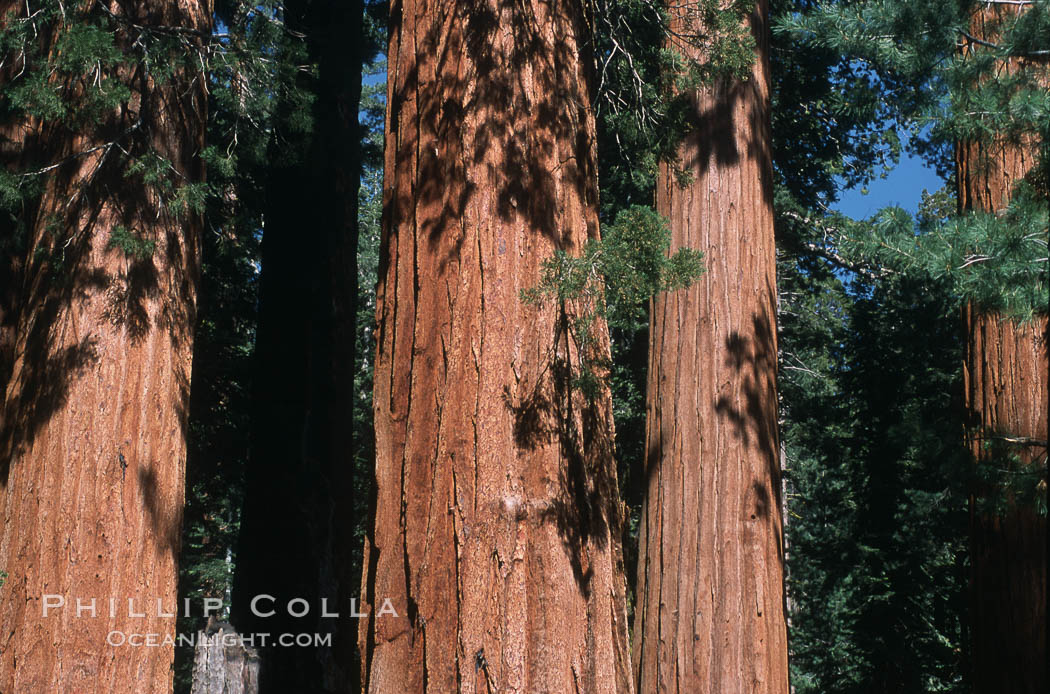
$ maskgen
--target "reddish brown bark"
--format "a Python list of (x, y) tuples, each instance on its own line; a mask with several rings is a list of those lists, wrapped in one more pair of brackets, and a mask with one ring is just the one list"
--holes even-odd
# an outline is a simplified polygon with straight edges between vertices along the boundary
[[(375, 367), (376, 491), (374, 526), (367, 545), (363, 597), (373, 616), (362, 624), (363, 671), (367, 692), (604, 692), (630, 692), (623, 576), (609, 393), (590, 402), (569, 384), (580, 357), (568, 326), (583, 307), (523, 305), (519, 291), (538, 284), (541, 262), (559, 248), (576, 253), (597, 232), (594, 121), (591, 113), (583, 6), (575, 2), (455, 3), (443, 6), (406, 0), (391, 4), (384, 235), (378, 292), (378, 354)], [(400, 616), (375, 613), (387, 597)]]
[[(971, 635), (974, 689), (978, 694), (1005, 692), (1031, 694), (1048, 691), (1046, 634), (1047, 518), (1030, 505), (1012, 504), (1000, 514), (988, 510), (988, 499), (1002, 490), (980, 489), (971, 504)], [(971, 447), (980, 464), (1003, 465), (992, 457), (986, 443), (1002, 451), (1003, 437), (1031, 440), (1017, 445), (1004, 445), (1019, 454), (1022, 464), (1046, 466), (1048, 391), (1047, 318), (1023, 326), (970, 308), (966, 313), (967, 338), (964, 375)]]
[[(1013, 187), (1020, 180), (1029, 175), (1036, 163), (1040, 143), (1035, 135), (1020, 136), (1020, 141), (984, 140), (965, 141), (957, 144), (956, 154), (957, 191), (959, 206), (962, 211), (985, 211), (999, 213), (1008, 205)], [(972, 19), (970, 30), (976, 39), (994, 42), (999, 39), (1004, 21), (1017, 14), (1027, 11), (1023, 5), (990, 4), (979, 6)], [(1023, 71), (1040, 76), (1040, 82), (1050, 85), (1047, 60), (1038, 58), (1013, 59), (997, 66), (995, 71), (996, 77), (1004, 79)], [(964, 44), (963, 54), (986, 52), (987, 48), (976, 42), (967, 40)]]
[(705, 252), (707, 271), (693, 287), (657, 297), (653, 304), (647, 413), (647, 495), (642, 513), (633, 658), (638, 692), (786, 693), (788, 688), (776, 396), (775, 273), (769, 125), (769, 99), (765, 4), (760, 2), (751, 20), (759, 48), (751, 80), (708, 87), (695, 96), (695, 128), (679, 148), (680, 163), (695, 177), (687, 186), (680, 185), (670, 167), (662, 165), (657, 187), (657, 209), (670, 218), (673, 250), (688, 246)]
[[(124, 173), (126, 160), (115, 146), (97, 148), (117, 137), (122, 149), (136, 156), (152, 150), (170, 162), (180, 182), (201, 179), (199, 152), (203, 144), (204, 96), (199, 75), (181, 74), (171, 83), (159, 84), (143, 71), (129, 66), (123, 74), (133, 96), (104, 122), (69, 137), (57, 126), (41, 138), (41, 151), (52, 161), (66, 161), (50, 175), (35, 214), (29, 221), (29, 252), (14, 368), (6, 394), (0, 477), (6, 494), (0, 564), (10, 575), (0, 593), (0, 692), (161, 692), (171, 690), (173, 645), (111, 647), (120, 636), (155, 634), (158, 641), (174, 636), (175, 612), (176, 566), (183, 496), (186, 416), (198, 257), (199, 220), (192, 215), (174, 217), (153, 188)], [(208, 8), (198, 3), (148, 2), (109, 7), (137, 24), (208, 30)], [(134, 258), (110, 246), (110, 234), (119, 225), (156, 244), (151, 256)], [(66, 605), (43, 616), (44, 595), (62, 596)], [(97, 617), (76, 609), (77, 598), (86, 608), (94, 598)], [(72, 96), (81, 88), (74, 82), (66, 85)]]
[[(1047, 519), (1029, 504), (1017, 504), (1007, 498), (1007, 509), (998, 514), (990, 500), (1004, 491), (984, 486), (975, 489), (971, 502), (971, 637), (973, 686), (976, 694), (998, 693), (1037, 694), (1049, 689), (1046, 635)], [(1005, 465), (996, 453), (1010, 448), (1023, 465), (1043, 465), (1044, 495), (1048, 428), (1048, 322), (1045, 313), (1022, 325), (970, 305), (964, 313), (965, 335), (964, 385), (969, 444), (980, 465)], [(1033, 171), (1038, 151), (1036, 141), (1009, 142), (995, 140), (959, 143), (956, 153), (959, 204), (962, 211), (1001, 212), (1009, 203), (1013, 186)], [(971, 27), (973, 36), (995, 41), (1003, 19), (1026, 9), (1020, 6), (987, 5), (976, 11)], [(1046, 62), (1014, 60), (1000, 67), (1002, 74), (1033, 69), (1043, 83), (1050, 83)], [(982, 50), (976, 43), (968, 48)]]

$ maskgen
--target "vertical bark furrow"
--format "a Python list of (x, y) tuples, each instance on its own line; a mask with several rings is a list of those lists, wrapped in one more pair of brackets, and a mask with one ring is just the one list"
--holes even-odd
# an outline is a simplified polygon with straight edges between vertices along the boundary
[(368, 692), (628, 691), (622, 574), (608, 393), (591, 404), (570, 387), (571, 371), (580, 361), (566, 327), (582, 307), (526, 306), (519, 292), (539, 282), (541, 262), (557, 248), (576, 253), (596, 231), (593, 120), (581, 105), (589, 102), (588, 75), (578, 54), (581, 7), (575, 3), (507, 5), (480, 1), (434, 6), (413, 1), (393, 4), (389, 53), (396, 67), (389, 82), (384, 257), (378, 294), (379, 346), (376, 362), (377, 501), (364, 590), (374, 609), (389, 597), (401, 614), (375, 617), (361, 633)]
[(693, 287), (656, 298), (653, 308), (647, 422), (648, 492), (643, 517), (634, 662), (637, 688), (646, 692), (787, 692), (787, 652), (780, 549), (779, 467), (777, 458), (775, 295), (771, 176), (768, 140), (768, 93), (764, 9), (761, 3), (751, 21), (760, 50), (749, 82), (711, 86), (695, 96), (695, 128), (679, 149), (680, 162), (695, 178), (681, 187), (669, 167), (663, 165), (657, 191), (657, 208), (671, 219), (672, 250), (687, 246), (705, 252), (707, 271)]
[[(971, 516), (971, 616), (975, 690), (979, 692), (1008, 691), (1026, 693), (1046, 691), (1046, 519), (1033, 507), (1006, 499), (1007, 508), (1000, 512), (989, 509), (1004, 492), (994, 486), (977, 488)], [(965, 312), (968, 340), (964, 376), (971, 446), (979, 465), (1010, 466), (1009, 475), (1022, 471), (996, 455), (1007, 451), (1016, 456), (1021, 465), (1046, 465), (1048, 369), (1046, 317), (1027, 325), (1019, 325), (971, 307)], [(1030, 443), (1011, 444), (1006, 440), (1022, 441), (1029, 439)]]
[[(1019, 502), (995, 482), (977, 484), (971, 499), (971, 644), (975, 693), (1010, 692), (1032, 694), (1048, 691), (1046, 623), (1047, 519), (1029, 501)], [(1045, 496), (1048, 407), (1048, 324), (1045, 309), (1028, 324), (1019, 324), (971, 304), (965, 310), (964, 392), (969, 444), (980, 468), (1007, 468), (1006, 477), (1030, 470), (1029, 465), (1040, 465)], [(1016, 141), (1001, 140), (958, 142), (956, 152), (958, 194), (960, 210), (1002, 213), (1008, 205), (1015, 185), (1034, 171), (1040, 144), (1032, 135)], [(1023, 5), (987, 5), (976, 9), (970, 28), (976, 38), (994, 42), (1001, 36), (1004, 22), (1030, 9)], [(1008, 77), (1024, 70), (1034, 74), (1041, 84), (1050, 84), (1050, 73), (1046, 59), (1014, 59), (996, 66), (999, 74)], [(963, 51), (982, 51), (986, 48), (971, 42)]]
[[(70, 158), (51, 175), (40, 198), (23, 220), (29, 234), (14, 363), (5, 394), (0, 470), (4, 497), (0, 566), (10, 575), (0, 594), (0, 690), (7, 692), (165, 691), (171, 689), (177, 557), (183, 498), (188, 395), (201, 220), (191, 213), (174, 216), (156, 189), (125, 173), (126, 157), (105, 144), (113, 133), (130, 133), (119, 144), (131, 157), (156, 155), (169, 161), (181, 181), (200, 181), (203, 173), (198, 156), (203, 145), (205, 98), (200, 76), (179, 68), (168, 83), (145, 81), (125, 65), (118, 76), (132, 91), (129, 101), (73, 136), (56, 128), (34, 146), (33, 155), (48, 163)], [(205, 3), (111, 3), (109, 10), (138, 24), (176, 26), (206, 33), (211, 15)], [(154, 244), (152, 253), (126, 254), (109, 242), (119, 226)], [(156, 643), (138, 648), (111, 642), (145, 634)], [(43, 615), (44, 595), (59, 596), (65, 604)], [(75, 97), (77, 87), (65, 84), (65, 95)], [(95, 147), (95, 153), (70, 157)]]

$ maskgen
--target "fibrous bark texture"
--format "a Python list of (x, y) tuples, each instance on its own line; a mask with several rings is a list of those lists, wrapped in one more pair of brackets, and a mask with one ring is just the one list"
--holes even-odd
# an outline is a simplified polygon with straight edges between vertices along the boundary
[[(620, 537), (621, 523), (612, 450), (612, 423), (608, 390), (589, 400), (570, 383), (581, 357), (571, 334), (571, 322), (586, 308), (566, 303), (536, 307), (522, 303), (519, 292), (539, 283), (541, 262), (559, 248), (575, 254), (598, 233), (594, 132), (583, 6), (570, 1), (507, 3), (480, 1), (438, 4), (405, 0), (392, 2), (390, 26), (385, 218), (378, 295), (378, 354), (375, 365), (376, 485), (374, 524), (367, 543), (363, 598), (373, 612), (362, 624), (361, 645), (367, 692), (396, 692), (629, 692), (630, 684)], [(608, 354), (607, 336), (598, 335), (598, 355)], [(377, 613), (386, 598), (399, 615)]]
[[(157, 156), (167, 160), (178, 183), (201, 180), (203, 172), (197, 155), (203, 145), (205, 96), (199, 75), (179, 71), (167, 83), (129, 65), (120, 77), (131, 90), (131, 99), (98, 123), (72, 134), (60, 124), (37, 129), (45, 163), (57, 162), (28, 226), (29, 248), (13, 370), (6, 393), (4, 427), (0, 441), (0, 482), (6, 495), (0, 565), (9, 575), (0, 593), (0, 692), (162, 692), (171, 690), (174, 634), (178, 543), (183, 499), (186, 421), (198, 261), (199, 221), (194, 214), (174, 215), (154, 188), (126, 171), (126, 156)], [(206, 33), (210, 26), (207, 6), (193, 2), (109, 3), (109, 11), (137, 25), (179, 27)], [(118, 228), (136, 236), (153, 252), (126, 253), (110, 243)], [(72, 99), (81, 87), (74, 82), (63, 86)], [(44, 613), (44, 601), (65, 603)], [(154, 645), (129, 645), (149, 638)]]
[[(971, 628), (973, 690), (977, 694), (999, 693), (1035, 694), (1049, 690), (1046, 629), (1047, 519), (1031, 505), (1006, 499), (1005, 510), (999, 511), (991, 498), (1005, 493), (986, 485), (975, 489), (971, 505)], [(979, 465), (1014, 466), (996, 454), (1011, 451), (1021, 466), (1042, 465), (1045, 494), (1050, 389), (1048, 385), (1048, 323), (1046, 314), (1036, 315), (1030, 323), (1020, 324), (972, 305), (964, 311), (965, 341), (964, 382), (968, 440)], [(1037, 161), (1038, 143), (1033, 140), (1018, 142), (992, 141), (959, 143), (956, 153), (959, 204), (962, 210), (1000, 213), (1009, 203), (1013, 186), (1032, 172)], [(995, 41), (1003, 20), (1013, 13), (1027, 11), (1024, 6), (987, 5), (976, 12), (970, 31), (975, 37)], [(1015, 60), (1002, 66), (1003, 73), (1037, 69), (1041, 83), (1050, 84), (1048, 63)], [(1007, 475), (1022, 471), (1016, 468)]]
[[(958, 142), (956, 150), (957, 195), (961, 211), (982, 211), (999, 213), (1007, 207), (1015, 184), (1033, 172), (1037, 160), (1040, 143), (1033, 133), (1008, 141), (994, 139)], [(1000, 39), (1003, 22), (1016, 14), (1027, 11), (1023, 2), (1013, 5), (1005, 4), (981, 5), (972, 18), (970, 32), (979, 41), (995, 42)], [(1005, 80), (1022, 70), (1036, 74), (1040, 82), (1050, 87), (1050, 65), (1046, 59), (1038, 58), (1013, 59), (996, 67), (996, 77)], [(964, 55), (970, 51), (979, 52), (987, 49), (975, 41), (967, 40), (964, 44)]]
[[(974, 691), (980, 694), (999, 692), (1035, 694), (1047, 691), (1046, 603), (1047, 575), (1047, 519), (1032, 506), (1010, 503), (1003, 513), (990, 510), (976, 499), (971, 503), (971, 645), (973, 657)], [(980, 464), (1002, 465), (1004, 461), (995, 459), (990, 451), (1012, 449), (1019, 454), (1021, 464), (1047, 466), (1048, 379), (1047, 322), (1045, 317), (1024, 326), (971, 308), (966, 313), (967, 336), (964, 377), (971, 447)], [(975, 493), (986, 497), (1003, 493), (996, 489), (978, 489)]]
[(211, 634), (199, 630), (195, 648), (192, 685), (190, 694), (258, 694), (260, 662), (256, 651), (242, 643), (238, 634), (233, 631), (220, 630)]
[[(305, 152), (289, 152), (293, 143), (278, 143), (271, 167), (263, 242), (260, 308), (255, 353), (252, 438), (233, 595), (233, 620), (242, 633), (322, 634), (332, 639), (329, 646), (261, 648), (260, 690), (261, 694), (354, 692), (356, 623), (347, 615), (350, 597), (358, 592), (360, 573), (349, 570), (355, 547), (352, 494), (355, 305), (357, 286), (357, 199), (361, 165), (358, 114), (361, 85), (363, 5), (360, 1), (322, 2), (290, 1), (285, 4), (285, 20), (290, 29), (305, 32), (310, 56), (319, 66), (317, 80), (304, 76), (301, 87), (318, 95), (313, 110), (313, 140), (304, 142)], [(261, 594), (273, 596), (278, 607), (295, 598), (307, 601), (311, 614), (298, 619), (282, 609), (267, 618), (252, 612), (251, 600)], [(321, 600), (326, 600), (330, 612), (341, 612), (341, 618), (322, 617)], [(282, 102), (278, 116), (282, 121), (292, 107)]]
[[(776, 393), (775, 277), (765, 3), (759, 2), (751, 20), (759, 51), (750, 81), (718, 84), (695, 95), (694, 128), (679, 149), (679, 162), (694, 178), (683, 187), (669, 165), (663, 164), (657, 186), (657, 209), (671, 220), (672, 248), (690, 247), (704, 251), (706, 272), (693, 287), (658, 296), (653, 304), (648, 392), (646, 469), (648, 490), (641, 518), (637, 602), (633, 641), (636, 684), (639, 692), (787, 693), (788, 689)], [(672, 22), (690, 21), (686, 11)]]

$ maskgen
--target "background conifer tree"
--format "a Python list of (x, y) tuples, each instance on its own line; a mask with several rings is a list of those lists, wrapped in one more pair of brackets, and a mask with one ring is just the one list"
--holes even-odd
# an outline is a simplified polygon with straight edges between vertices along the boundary
[[(358, 189), (361, 172), (361, 129), (358, 123), (362, 66), (371, 51), (364, 29), (364, 3), (290, 2), (283, 5), (283, 23), (289, 35), (281, 59), (293, 75), (277, 102), (268, 165), (261, 257), (260, 304), (256, 338), (251, 451), (246, 471), (245, 498), (234, 587), (233, 621), (244, 632), (311, 633), (331, 635), (332, 646), (316, 649), (264, 648), (259, 691), (347, 691), (354, 680), (354, 623), (349, 619), (321, 618), (321, 599), (334, 611), (345, 613), (356, 590), (354, 523), (353, 413), (357, 282)], [(274, 595), (280, 605), (298, 597), (313, 606), (308, 622), (282, 613), (263, 619), (251, 612), (251, 599), (260, 594)], [(294, 67), (306, 63), (309, 72)]]
[[(1045, 174), (1048, 104), (1046, 93), (1049, 15), (1045, 1), (1027, 3), (867, 3), (823, 9), (807, 20), (789, 20), (807, 41), (839, 51), (867, 65), (879, 89), (901, 96), (894, 102), (895, 118), (911, 126), (913, 142), (947, 173), (951, 170), (950, 152), (956, 145), (961, 216), (940, 212), (918, 222), (898, 208), (885, 210), (869, 223), (841, 222), (824, 240), (878, 273), (945, 282), (957, 305), (968, 304), (986, 319), (969, 312), (966, 386), (970, 439), (982, 464), (957, 468), (954, 478), (968, 480), (971, 469), (977, 473), (971, 557), (974, 573), (971, 621), (962, 641), (963, 671), (973, 675), (973, 687), (1026, 688), (1045, 677), (1044, 656), (1032, 656), (1032, 648), (1045, 653), (1045, 638), (1019, 636), (1024, 643), (1007, 648), (1011, 658), (983, 657), (1025, 632), (1028, 615), (1045, 612), (1044, 580), (1034, 578), (1045, 573), (1044, 541), (1033, 541), (1045, 526), (1045, 454), (1038, 442), (1046, 417), (1037, 411), (1046, 400), (1046, 354), (1041, 352), (1047, 306), (1047, 194)], [(1014, 625), (1007, 631), (978, 607), (1012, 583), (1026, 605), (1024, 618), (1006, 618)], [(983, 385), (998, 381), (998, 403), (1023, 402), (1010, 416), (999, 414), (983, 392)], [(1010, 530), (983, 531), (987, 527), (1005, 529), (1023, 514), (1014, 540)], [(1001, 376), (987, 365), (1002, 364), (1014, 377)], [(1017, 550), (1007, 562), (1001, 553), (1007, 545)], [(1033, 322), (1014, 328), (1004, 317)], [(1009, 440), (1029, 444), (1009, 452)], [(987, 446), (989, 432), (1000, 445)], [(981, 579), (992, 571), (997, 580)], [(986, 360), (991, 352), (1003, 357)]]

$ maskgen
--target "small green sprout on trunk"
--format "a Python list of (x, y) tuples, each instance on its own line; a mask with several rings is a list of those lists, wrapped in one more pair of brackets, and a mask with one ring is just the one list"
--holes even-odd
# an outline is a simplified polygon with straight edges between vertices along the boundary
[(118, 225), (111, 230), (107, 247), (111, 249), (118, 249), (131, 259), (138, 261), (146, 260), (153, 255), (156, 245), (155, 241), (144, 237), (140, 232)]
[(704, 271), (701, 251), (685, 248), (669, 253), (671, 236), (666, 219), (648, 207), (633, 206), (620, 212), (613, 223), (605, 227), (602, 240), (590, 240), (578, 257), (559, 250), (544, 262), (539, 284), (520, 293), (525, 304), (538, 306), (547, 301), (554, 301), (561, 305), (571, 302), (585, 307), (571, 322), (572, 335), (581, 358), (578, 370), (574, 375), (574, 385), (591, 398), (599, 392), (603, 379), (599, 374), (608, 371), (607, 358), (599, 356), (594, 348), (597, 337), (596, 329), (604, 319), (611, 328), (627, 328), (645, 318), (647, 301), (660, 292), (682, 289), (694, 283)]

